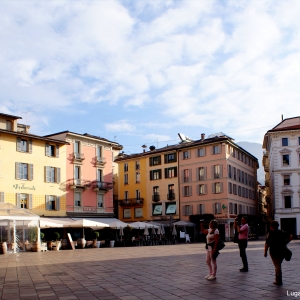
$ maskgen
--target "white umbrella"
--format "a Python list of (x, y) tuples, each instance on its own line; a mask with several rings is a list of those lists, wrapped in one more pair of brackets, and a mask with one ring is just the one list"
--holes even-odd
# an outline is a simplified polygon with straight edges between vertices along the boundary
[[(148, 224), (144, 222), (132, 222), (134, 223), (129, 223), (128, 225), (133, 228), (138, 229), (145, 229), (143, 228), (148, 227), (149, 224)], [(155, 228), (158, 228), (158, 226), (156, 225), (151, 225)]]
[(40, 218), (40, 228), (44, 229), (47, 228), (59, 228), (64, 226), (62, 225), (66, 222), (53, 220), (46, 218)]
[(176, 229), (175, 224), (173, 226), (172, 235), (175, 235), (173, 236), (177, 235), (177, 233)]
[(181, 220), (183, 221), (178, 221), (173, 223), (177, 226), (185, 226), (189, 227), (196, 226), (196, 224), (191, 222), (185, 221)]
[(121, 237), (125, 235), (124, 234), (122, 226), (120, 228), (119, 234)]
[(149, 235), (149, 233), (147, 225), (144, 227), (144, 235)]
[(161, 235), (161, 226), (159, 226), (159, 228), (157, 230), (157, 234), (160, 235)]
[(156, 233), (155, 229), (156, 228), (152, 227), (151, 232), (152, 235), (155, 235)]
[(128, 226), (128, 224), (119, 220), (115, 221), (106, 223), (108, 224), (110, 228), (117, 229), (121, 229), (121, 227), (124, 228), (127, 226)]
[(98, 222), (93, 221), (85, 219), (81, 219), (76, 221), (66, 222), (67, 223), (63, 224), (63, 227), (67, 227), (80, 228), (80, 227), (96, 229), (101, 229), (107, 227), (109, 227), (109, 225), (104, 223)]

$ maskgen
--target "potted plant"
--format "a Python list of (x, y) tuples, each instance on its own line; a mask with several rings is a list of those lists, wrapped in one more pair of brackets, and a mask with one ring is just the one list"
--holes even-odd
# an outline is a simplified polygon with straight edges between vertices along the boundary
[(61, 241), (59, 240), (60, 236), (61, 235), (57, 232), (54, 232), (53, 236), (55, 241), (56, 241), (56, 245), (54, 246), (55, 250), (59, 250), (61, 247)]
[(101, 242), (98, 240), (100, 235), (98, 231), (95, 231), (94, 233), (93, 248), (100, 248), (100, 246)]

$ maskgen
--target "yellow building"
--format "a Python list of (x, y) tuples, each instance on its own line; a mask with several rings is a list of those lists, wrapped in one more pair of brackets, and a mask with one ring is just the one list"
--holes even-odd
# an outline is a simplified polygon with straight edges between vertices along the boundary
[(66, 197), (65, 193), (66, 171), (66, 142), (58, 140), (30, 134), (28, 131), (30, 127), (26, 125), (16, 123), (20, 117), (0, 113), (0, 202), (7, 202), (15, 205), (21, 208), (27, 209), (36, 214), (42, 216), (66, 216)]
[(147, 188), (146, 157), (138, 155), (136, 157), (133, 155), (125, 158), (121, 153), (118, 158), (114, 161), (118, 163), (119, 176), (118, 181), (118, 218), (126, 222), (141, 221), (147, 220), (148, 213), (147, 206), (145, 202), (147, 195)]

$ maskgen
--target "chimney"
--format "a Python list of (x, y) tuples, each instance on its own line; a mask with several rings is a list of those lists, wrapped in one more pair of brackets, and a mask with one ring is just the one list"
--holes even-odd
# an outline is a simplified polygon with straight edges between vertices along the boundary
[(202, 133), (201, 136), (201, 137), (202, 142), (205, 138), (205, 133)]
[(149, 147), (150, 151), (154, 151), (155, 150), (155, 146), (151, 146)]
[(144, 144), (143, 146), (142, 144), (143, 152), (144, 153), (147, 151), (145, 149), (148, 147)]

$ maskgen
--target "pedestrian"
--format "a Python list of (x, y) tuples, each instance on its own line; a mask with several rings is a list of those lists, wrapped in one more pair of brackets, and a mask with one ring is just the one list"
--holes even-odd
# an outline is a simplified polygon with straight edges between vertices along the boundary
[(266, 240), (264, 254), (265, 257), (267, 257), (267, 252), (269, 248), (270, 248), (269, 252), (273, 263), (275, 268), (275, 280), (273, 283), (276, 285), (282, 285), (282, 272), (281, 265), (283, 261), (284, 257), (284, 254), (286, 246), (292, 239), (292, 235), (289, 234), (283, 231), (278, 229), (279, 228), (279, 224), (277, 221), (273, 220), (270, 224), (270, 228), (268, 236)]
[(238, 244), (240, 252), (240, 256), (242, 260), (243, 264), (243, 268), (240, 269), (240, 272), (248, 272), (248, 263), (247, 259), (246, 250), (248, 242), (248, 231), (249, 229), (248, 224), (248, 220), (246, 216), (243, 216), (241, 220), (241, 224), (239, 227), (238, 222), (238, 221), (236, 218), (234, 224), (234, 228), (238, 233)]
[(207, 248), (206, 257), (206, 262), (208, 266), (209, 270), (209, 274), (205, 276), (205, 279), (211, 281), (216, 279), (217, 265), (216, 259), (219, 253), (217, 249), (217, 247), (219, 239), (219, 232), (217, 228), (218, 226), (216, 219), (209, 222), (209, 229), (204, 229), (202, 221), (200, 224), (200, 229), (201, 233), (206, 234), (206, 250)]

